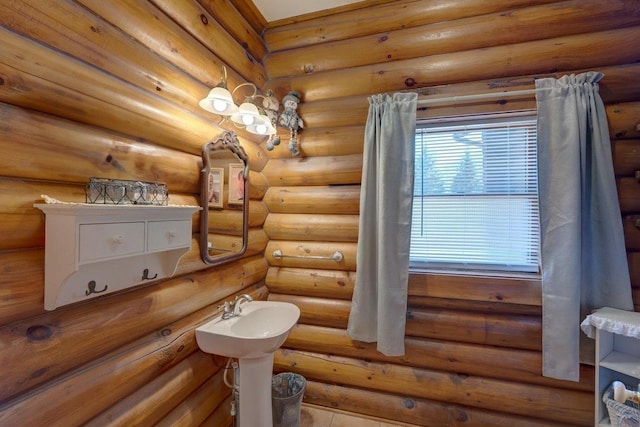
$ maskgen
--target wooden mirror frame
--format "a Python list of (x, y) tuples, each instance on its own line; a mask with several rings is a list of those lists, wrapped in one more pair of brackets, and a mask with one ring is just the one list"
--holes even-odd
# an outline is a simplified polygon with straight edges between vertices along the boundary
[[(202, 261), (208, 265), (217, 265), (232, 261), (241, 258), (247, 250), (248, 242), (249, 207), (249, 161), (248, 156), (240, 144), (236, 134), (230, 131), (226, 131), (221, 136), (214, 140), (203, 145), (202, 152), (203, 169), (201, 171), (201, 184), (200, 203), (202, 208), (200, 222), (200, 250)], [(244, 165), (243, 170), (244, 182), (242, 211), (242, 247), (237, 251), (230, 252), (229, 254), (223, 254), (211, 256), (209, 252), (209, 185), (208, 181), (211, 168), (211, 161), (210, 154), (222, 150), (228, 151), (234, 154)]]

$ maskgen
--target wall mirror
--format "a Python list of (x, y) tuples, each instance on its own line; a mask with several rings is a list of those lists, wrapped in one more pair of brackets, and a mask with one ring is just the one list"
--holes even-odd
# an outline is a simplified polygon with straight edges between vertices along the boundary
[(235, 133), (226, 131), (218, 138), (204, 145), (202, 151), (203, 168), (201, 172), (201, 204), (200, 245), (202, 261), (209, 265), (216, 265), (240, 258), (246, 251), (248, 243), (249, 195), (249, 179), (248, 156), (241, 146)]

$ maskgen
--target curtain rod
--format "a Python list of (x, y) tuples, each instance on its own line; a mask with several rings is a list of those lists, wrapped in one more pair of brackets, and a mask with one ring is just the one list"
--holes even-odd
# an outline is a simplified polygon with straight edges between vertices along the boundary
[(535, 94), (538, 89), (530, 89), (526, 90), (507, 91), (499, 92), (495, 92), (479, 94), (466, 95), (446, 97), (418, 100), (417, 102), (418, 106), (438, 103), (449, 102), (472, 100), (507, 97)]

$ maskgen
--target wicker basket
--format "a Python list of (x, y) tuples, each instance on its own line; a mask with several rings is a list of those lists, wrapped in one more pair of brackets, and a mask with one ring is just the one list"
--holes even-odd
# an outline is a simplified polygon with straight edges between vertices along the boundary
[(607, 408), (612, 427), (640, 427), (640, 412), (639, 405), (636, 403), (628, 400), (623, 404), (613, 400), (613, 383), (605, 392), (603, 396), (603, 401)]

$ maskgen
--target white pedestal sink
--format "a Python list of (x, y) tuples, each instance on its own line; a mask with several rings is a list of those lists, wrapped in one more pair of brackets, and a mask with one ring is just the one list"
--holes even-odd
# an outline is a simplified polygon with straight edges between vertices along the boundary
[(237, 316), (224, 320), (220, 316), (196, 329), (196, 341), (203, 352), (239, 359), (239, 427), (272, 427), (271, 388), (271, 380), (273, 368), (273, 354), (285, 341), (300, 315), (300, 310), (296, 305), (286, 302), (264, 301), (253, 301), (242, 304), (242, 313)]

